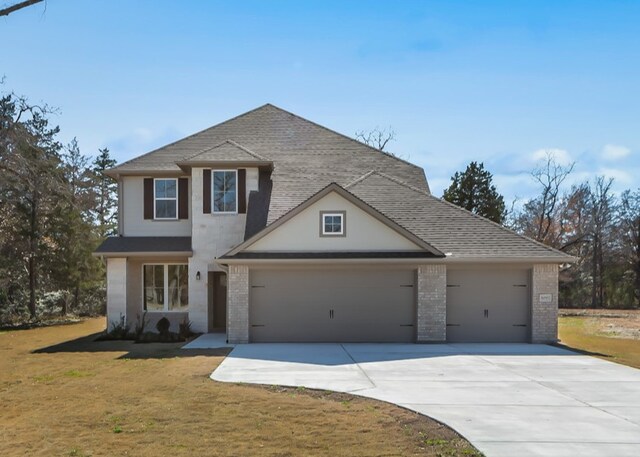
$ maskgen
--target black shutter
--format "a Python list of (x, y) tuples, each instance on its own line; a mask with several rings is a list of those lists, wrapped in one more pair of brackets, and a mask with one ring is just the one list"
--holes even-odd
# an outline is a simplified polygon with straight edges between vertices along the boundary
[(210, 214), (211, 212), (211, 197), (212, 185), (211, 176), (212, 174), (210, 169), (204, 169), (203, 172), (203, 213)]
[(188, 219), (189, 211), (188, 200), (189, 202), (188, 183), (188, 178), (178, 178), (178, 219)]
[(154, 219), (154, 182), (153, 178), (144, 178), (143, 191), (144, 213), (144, 219)]
[(242, 214), (246, 213), (246, 203), (247, 205), (246, 196), (246, 169), (238, 169), (238, 187), (237, 191), (238, 203), (238, 213)]

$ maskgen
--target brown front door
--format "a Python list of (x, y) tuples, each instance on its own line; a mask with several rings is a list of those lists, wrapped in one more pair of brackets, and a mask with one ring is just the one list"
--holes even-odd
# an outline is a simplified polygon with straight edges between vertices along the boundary
[(223, 272), (211, 272), (212, 280), (212, 286), (213, 308), (212, 313), (213, 319), (212, 326), (212, 330), (217, 331), (226, 331), (227, 301), (227, 275)]

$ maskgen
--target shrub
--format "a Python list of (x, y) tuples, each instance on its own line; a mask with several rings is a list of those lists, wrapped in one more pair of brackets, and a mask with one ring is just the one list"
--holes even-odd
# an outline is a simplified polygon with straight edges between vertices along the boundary
[(148, 323), (147, 316), (146, 318), (147, 312), (148, 311), (143, 311), (142, 315), (138, 314), (137, 317), (136, 323), (134, 329), (135, 337), (136, 341), (139, 341), (144, 333), (145, 332), (145, 328)]
[(111, 327), (107, 333), (111, 339), (120, 339), (124, 340), (129, 338), (129, 332), (130, 328), (128, 324), (126, 323), (125, 316), (121, 315), (118, 321), (113, 321), (110, 323)]
[(166, 317), (162, 317), (156, 324), (156, 328), (158, 331), (162, 340), (169, 340), (170, 336), (169, 333), (170, 326), (170, 322)]
[(186, 316), (181, 323), (179, 325), (179, 335), (182, 339), (186, 339), (185, 340), (194, 335), (194, 334), (191, 330), (191, 326), (192, 324), (188, 319)]

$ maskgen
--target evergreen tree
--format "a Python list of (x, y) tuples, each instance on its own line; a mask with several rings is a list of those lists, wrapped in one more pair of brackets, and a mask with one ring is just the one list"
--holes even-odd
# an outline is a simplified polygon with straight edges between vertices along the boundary
[(92, 167), (94, 185), (93, 190), (96, 200), (94, 212), (97, 222), (100, 237), (103, 238), (115, 234), (117, 226), (117, 182), (103, 173), (116, 165), (116, 161), (110, 156), (110, 152), (108, 148), (99, 149), (99, 154), (93, 162)]
[(491, 173), (484, 169), (483, 163), (478, 164), (474, 161), (469, 164), (464, 172), (456, 172), (452, 178), (452, 182), (449, 188), (444, 191), (443, 198), (447, 201), (500, 224), (504, 222), (506, 214), (505, 205), (503, 197), (497, 192), (496, 188), (492, 183), (493, 178)]

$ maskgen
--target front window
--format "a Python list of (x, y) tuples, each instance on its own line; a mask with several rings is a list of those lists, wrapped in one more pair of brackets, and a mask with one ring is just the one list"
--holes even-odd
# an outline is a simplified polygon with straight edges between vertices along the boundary
[(144, 300), (144, 310), (152, 312), (155, 311), (188, 311), (188, 266), (185, 264), (149, 264), (143, 266)]
[(155, 219), (177, 219), (177, 179), (154, 179), (154, 215)]
[(327, 212), (323, 212), (321, 215), (321, 234), (324, 236), (345, 236), (345, 214), (342, 212), (331, 213)]
[(237, 213), (237, 170), (223, 170), (219, 171), (213, 171), (213, 213)]

